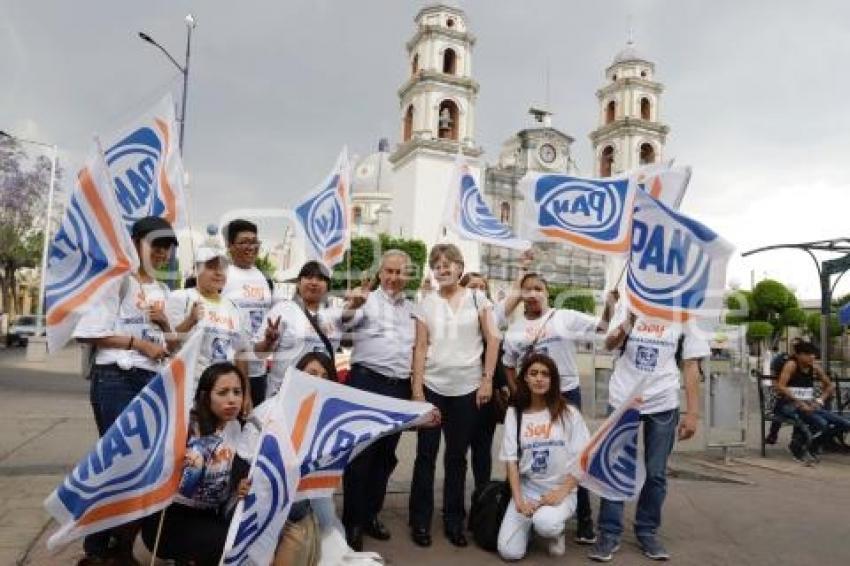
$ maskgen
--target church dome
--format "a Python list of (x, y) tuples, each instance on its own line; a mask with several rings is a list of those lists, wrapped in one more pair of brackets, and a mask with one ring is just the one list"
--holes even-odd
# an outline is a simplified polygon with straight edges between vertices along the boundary
[(649, 62), (649, 60), (645, 57), (635, 48), (634, 43), (629, 42), (626, 47), (617, 53), (614, 58), (613, 64), (617, 64), (636, 61)]
[(389, 161), (389, 143), (383, 138), (379, 143), (379, 150), (361, 159), (352, 169), (351, 191), (353, 195), (371, 193), (389, 192), (390, 187), (389, 180), (392, 173), (392, 166)]

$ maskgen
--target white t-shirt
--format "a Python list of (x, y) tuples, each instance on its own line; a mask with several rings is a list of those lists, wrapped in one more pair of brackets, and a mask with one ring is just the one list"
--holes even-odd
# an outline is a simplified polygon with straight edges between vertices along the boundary
[[(589, 433), (583, 417), (577, 409), (570, 407), (564, 414), (553, 422), (548, 410), (524, 413), (521, 420), (520, 441), (522, 450), (518, 466), (523, 495), (530, 498), (538, 498), (549, 491), (563, 484), (572, 465), (576, 461), (589, 438)], [(499, 456), (500, 461), (517, 461), (517, 432), (516, 409), (511, 406), (506, 413), (504, 425), (504, 434)], [(569, 497), (575, 497), (574, 491)]]
[(428, 328), (429, 345), (426, 357), (424, 384), (433, 391), (444, 396), (462, 396), (476, 390), (480, 385), (483, 373), (481, 360), (484, 344), (479, 321), (479, 312), (492, 309), (492, 304), (481, 291), (475, 291), (475, 296), (470, 289), (460, 289), (462, 295), (456, 313), (451, 307), (448, 302), (436, 291), (427, 294), (414, 311), (414, 316), (426, 324)]
[[(268, 322), (280, 319), (279, 327), (280, 335), (276, 348), (272, 355), (272, 363), (268, 379), (267, 398), (272, 397), (280, 389), (285, 372), (289, 366), (294, 366), (306, 353), (316, 351), (329, 355), (326, 346), (307, 318), (299, 304), (294, 301), (281, 301), (271, 308), (260, 330), (260, 336), (264, 335)], [(342, 310), (335, 308), (321, 308), (317, 314), (320, 327), (330, 342), (335, 352), (339, 347), (342, 335), (341, 320)]]
[(505, 334), (503, 360), (504, 367), (515, 368), (519, 372), (530, 346), (534, 344), (534, 352), (549, 355), (558, 367), (561, 391), (568, 391), (579, 387), (579, 373), (577, 364), (575, 342), (581, 340), (595, 340), (598, 319), (583, 313), (567, 309), (550, 310), (545, 311), (539, 319), (534, 320), (520, 319), (511, 324)]
[[(163, 284), (155, 281), (150, 283), (141, 284), (135, 276), (130, 276), (115, 287), (110, 294), (94, 304), (85, 312), (74, 331), (74, 338), (101, 338), (111, 336), (132, 336), (136, 339), (143, 339), (161, 345), (165, 344), (163, 332), (159, 327), (148, 320), (145, 310), (150, 307), (165, 308), (169, 289)], [(124, 369), (139, 368), (151, 371), (157, 371), (161, 365), (133, 349), (97, 348), (95, 361), (97, 365), (117, 364)], [(119, 306), (119, 295), (123, 297)]]
[[(222, 295), (228, 298), (237, 306), (243, 317), (243, 325), (252, 333), (253, 341), (259, 341), (262, 337), (259, 332), (266, 314), (272, 305), (272, 294), (265, 276), (256, 266), (244, 269), (231, 264), (228, 268), (226, 283), (222, 291)], [(249, 376), (261, 376), (266, 374), (265, 361), (250, 355), (248, 367)]]
[[(703, 358), (710, 355), (710, 344), (697, 328), (676, 323), (646, 319), (638, 317), (626, 343), (625, 351), (617, 357), (609, 385), (609, 404), (616, 408), (622, 404), (642, 378), (648, 378), (641, 408), (641, 414), (652, 414), (679, 408), (680, 372), (675, 359), (680, 336), (684, 333), (682, 360)], [(612, 330), (625, 320), (628, 311), (620, 307), (611, 325)], [(620, 349), (616, 349), (614, 354), (620, 354)]]
[(204, 336), (201, 346), (196, 371), (196, 376), (201, 374), (205, 369), (214, 363), (225, 361), (234, 362), (238, 353), (250, 348), (251, 344), (250, 334), (243, 325), (241, 313), (229, 298), (221, 297), (217, 301), (202, 297), (196, 288), (171, 292), (167, 305), (167, 314), (172, 328), (176, 328), (189, 314), (194, 303), (201, 300), (203, 307), (203, 318), (197, 324), (203, 328)]

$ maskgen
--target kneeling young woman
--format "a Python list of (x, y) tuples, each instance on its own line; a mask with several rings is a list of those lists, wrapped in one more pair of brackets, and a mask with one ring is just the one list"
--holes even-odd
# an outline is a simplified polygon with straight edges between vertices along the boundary
[[(156, 553), (159, 558), (171, 559), (180, 564), (192, 564), (196, 566), (217, 565), (220, 561), (228, 529), (233, 500), (244, 496), (248, 490), (248, 480), (234, 472), (235, 468), (247, 469), (244, 465), (234, 467), (234, 459), (244, 416), (250, 405), (246, 377), (235, 365), (225, 362), (212, 365), (203, 371), (197, 387), (183, 472), (178, 494), (171, 505), (164, 510), (160, 538)], [(161, 512), (145, 518), (142, 531), (143, 541), (150, 550), (155, 547)]]
[(565, 550), (565, 523), (575, 513), (577, 481), (568, 471), (589, 438), (588, 429), (579, 410), (567, 404), (561, 397), (558, 368), (549, 356), (534, 353), (528, 356), (517, 380), (517, 389), (513, 406), (508, 409), (505, 419), (500, 459), (506, 462), (508, 480), (511, 486), (512, 498), (504, 517), (498, 537), (498, 552), (504, 560), (520, 560), (526, 553), (532, 527), (539, 536), (549, 539), (549, 553), (561, 556)]

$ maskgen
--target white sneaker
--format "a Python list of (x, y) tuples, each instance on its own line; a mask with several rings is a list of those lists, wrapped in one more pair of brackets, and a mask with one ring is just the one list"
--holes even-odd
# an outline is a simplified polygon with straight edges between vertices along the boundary
[(548, 551), (549, 555), (554, 556), (564, 556), (566, 549), (566, 535), (567, 534), (563, 533), (551, 540), (548, 547)]

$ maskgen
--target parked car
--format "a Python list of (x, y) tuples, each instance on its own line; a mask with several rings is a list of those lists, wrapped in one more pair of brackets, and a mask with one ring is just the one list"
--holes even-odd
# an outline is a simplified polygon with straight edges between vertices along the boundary
[(9, 327), (6, 339), (6, 345), (9, 347), (16, 345), (23, 346), (27, 345), (29, 337), (35, 336), (37, 332), (41, 336), (45, 335), (45, 329), (43, 317), (41, 327), (39, 332), (37, 321), (38, 317), (35, 315), (23, 315), (15, 318)]

